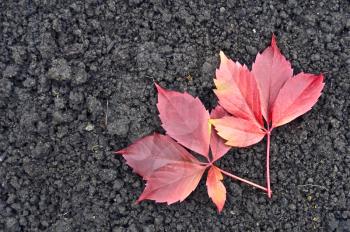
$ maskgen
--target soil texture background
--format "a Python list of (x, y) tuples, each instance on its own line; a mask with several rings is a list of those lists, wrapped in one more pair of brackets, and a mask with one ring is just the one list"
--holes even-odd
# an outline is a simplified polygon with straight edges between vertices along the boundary
[[(350, 2), (345, 0), (298, 1), (294, 0), (269, 1), (235, 0), (220, 1), (208, 0), (193, 1), (91, 0), (80, 1), (58, 0), (1, 0), (0, 5), (0, 231), (114, 231), (350, 231), (350, 119), (349, 115), (350, 71)], [(113, 151), (123, 148), (139, 138), (155, 131), (162, 132), (156, 106), (156, 93), (153, 80), (164, 87), (178, 91), (186, 91), (202, 100), (208, 110), (216, 105), (216, 100), (212, 88), (220, 50), (241, 63), (252, 64), (257, 53), (269, 45), (272, 33), (276, 34), (281, 51), (291, 62), (295, 72), (325, 73), (326, 86), (320, 100), (310, 112), (273, 132), (272, 138), (271, 163), (272, 199), (268, 199), (263, 192), (227, 178), (223, 180), (228, 192), (224, 211), (219, 215), (208, 196), (204, 180), (184, 202), (169, 206), (148, 201), (136, 205), (135, 201), (144, 188), (144, 182), (125, 163), (122, 157), (114, 155)], [(220, 167), (263, 185), (265, 181), (265, 152), (266, 140), (246, 149), (232, 149), (219, 163)]]

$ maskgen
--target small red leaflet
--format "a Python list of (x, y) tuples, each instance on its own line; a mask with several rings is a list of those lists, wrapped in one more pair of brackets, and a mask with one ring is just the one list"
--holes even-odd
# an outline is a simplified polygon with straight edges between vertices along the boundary
[[(197, 186), (205, 171), (209, 168), (206, 184), (209, 196), (216, 205), (219, 212), (222, 210), (226, 199), (226, 189), (222, 182), (224, 174), (232, 178), (266, 191), (268, 190), (261, 186), (248, 181), (222, 170), (213, 164), (217, 160), (227, 153), (230, 147), (224, 144), (224, 140), (217, 135), (209, 122), (210, 119), (216, 119), (228, 115), (221, 106), (217, 106), (210, 114), (205, 108), (199, 99), (193, 97), (187, 93), (181, 93), (164, 89), (156, 84), (158, 92), (158, 108), (162, 126), (166, 131), (167, 135), (163, 135), (156, 133), (140, 139), (128, 147), (116, 152), (124, 157), (128, 165), (137, 173), (143, 177), (147, 182), (144, 190), (137, 202), (147, 199), (170, 204), (184, 200)], [(204, 157), (206, 162), (199, 161), (196, 157), (186, 150), (186, 148)], [(209, 148), (211, 151), (211, 157), (209, 153)]]
[(245, 66), (231, 60), (226, 57), (223, 52), (220, 52), (221, 63), (219, 68), (216, 72), (216, 78), (214, 81), (216, 88), (214, 91), (219, 100), (219, 104), (231, 115), (218, 119), (211, 119), (210, 121), (215, 127), (219, 135), (226, 140), (226, 145), (240, 147), (245, 147), (256, 143), (262, 140), (267, 134), (267, 147), (266, 168), (267, 190), (268, 196), (271, 197), (269, 162), (270, 135), (272, 130), (277, 127), (285, 124), (300, 116), (310, 110), (317, 101), (324, 86), (322, 74), (318, 75), (303, 73), (303, 72), (293, 76), (293, 71), (290, 63), (281, 53), (277, 46), (274, 34), (272, 37), (271, 46), (267, 47), (262, 53), (257, 55), (251, 71)]

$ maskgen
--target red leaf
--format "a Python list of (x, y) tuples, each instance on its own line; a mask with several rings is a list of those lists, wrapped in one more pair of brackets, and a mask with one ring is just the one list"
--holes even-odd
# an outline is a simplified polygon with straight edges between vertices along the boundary
[[(211, 135), (210, 146), (212, 154), (213, 161), (211, 162), (214, 162), (219, 159), (224, 155), (230, 150), (230, 146), (225, 145), (225, 141), (217, 135), (217, 132), (216, 132), (213, 127), (211, 130)], [(228, 115), (228, 114), (222, 107), (218, 105), (212, 111), (210, 115), (211, 119), (216, 119), (221, 118)]]
[(237, 62), (236, 63), (226, 57), (223, 52), (220, 52), (220, 56), (221, 60), (220, 67), (216, 72), (216, 78), (214, 81), (216, 88), (214, 91), (219, 100), (219, 104), (225, 108), (228, 112), (238, 117), (252, 121), (256, 121), (259, 126), (263, 127), (263, 122), (259, 97), (259, 92), (258, 87), (256, 81), (254, 77), (251, 73), (246, 66), (243, 66)]
[[(268, 196), (271, 197), (270, 176), (269, 168), (270, 144), (270, 138), (272, 129), (283, 124), (287, 123), (311, 109), (318, 99), (324, 86), (322, 75), (317, 75), (301, 73), (292, 78), (293, 72), (291, 65), (281, 53), (277, 46), (275, 36), (272, 36), (271, 46), (265, 49), (262, 53), (257, 55), (255, 62), (252, 67), (251, 73), (245, 68), (240, 65), (229, 60), (221, 53), (221, 63), (215, 82), (217, 88), (215, 91), (220, 103), (228, 112), (232, 113), (234, 117), (224, 117), (220, 119), (212, 119), (210, 121), (223, 139), (227, 140), (226, 145), (242, 147), (251, 145), (260, 141), (266, 133), (267, 137), (266, 170), (267, 190)], [(261, 112), (265, 120), (267, 129), (262, 127), (263, 124), (259, 120), (259, 111), (255, 110), (257, 106), (261, 106)], [(248, 117), (247, 108), (252, 109), (256, 118)], [(257, 83), (259, 94), (257, 94), (254, 79)], [(243, 104), (243, 99), (249, 104)], [(256, 124), (256, 119), (260, 124), (260, 126)], [(246, 100), (251, 96), (250, 101)], [(237, 78), (242, 81), (236, 81)]]
[[(324, 85), (322, 76), (316, 76), (312, 74), (306, 74), (302, 73), (292, 78), (293, 71), (290, 64), (281, 53), (276, 44), (276, 38), (272, 36), (271, 46), (265, 49), (262, 53), (257, 55), (255, 62), (253, 65), (251, 74), (244, 66), (227, 59), (221, 52), (221, 63), (220, 68), (217, 72), (217, 76), (214, 80), (217, 89), (215, 91), (220, 103), (227, 111), (231, 113), (234, 117), (212, 120), (211, 121), (220, 136), (227, 140), (226, 145), (242, 147), (251, 145), (260, 141), (267, 132), (275, 127), (285, 124), (308, 111), (316, 102)], [(260, 111), (256, 110), (259, 105), (261, 108), (261, 112), (267, 123), (268, 128), (264, 128), (259, 118)], [(250, 109), (254, 114), (255, 118), (247, 116), (249, 113), (246, 109)]]
[(141, 195), (137, 201), (138, 202), (146, 199), (153, 200), (157, 202), (166, 202), (167, 204), (171, 204), (179, 201), (183, 201), (197, 186), (206, 168), (206, 167), (195, 163), (184, 162), (180, 163), (172, 163), (162, 167), (154, 172), (149, 178), (147, 182), (146, 187)]
[(217, 207), (218, 211), (221, 212), (225, 203), (226, 199), (226, 189), (223, 183), (222, 184), (223, 177), (222, 173), (220, 171), (217, 167), (213, 166), (209, 169), (206, 183), (209, 197), (210, 197)]
[(162, 127), (166, 130), (167, 134), (173, 138), (178, 142), (189, 149), (198, 153), (206, 157), (208, 157), (210, 139), (210, 128), (208, 122), (209, 118), (209, 114), (199, 99), (193, 97), (187, 93), (182, 93), (166, 90), (156, 84), (158, 92), (158, 102), (157, 106), (160, 114), (159, 115), (162, 122)]
[(260, 91), (260, 97), (261, 101), (262, 113), (266, 121), (270, 124), (271, 118), (271, 108), (281, 88), (288, 79), (292, 77), (293, 71), (291, 65), (281, 53), (277, 46), (274, 34), (272, 37), (271, 46), (265, 49), (262, 53), (257, 55), (255, 62), (252, 67), (252, 72), (254, 75), (258, 84)]
[[(144, 191), (137, 202), (147, 199), (154, 200), (157, 202), (165, 202), (171, 204), (177, 201), (183, 201), (196, 187), (205, 170), (210, 164), (204, 164), (199, 161), (184, 148), (167, 135), (154, 134), (141, 139), (136, 142), (125, 149), (116, 152), (121, 155), (127, 160), (127, 164), (130, 166), (147, 181)], [(222, 157), (227, 151), (229, 147), (225, 145), (223, 140), (214, 133), (210, 136), (211, 128), (209, 121), (209, 115), (198, 98), (194, 98), (188, 94), (165, 90), (157, 85), (159, 96), (158, 108), (163, 125), (168, 134), (176, 138), (190, 149), (195, 151), (201, 149), (201, 154), (209, 160), (208, 151), (202, 151), (209, 149), (210, 138), (213, 138), (211, 143), (213, 148), (215, 159)], [(220, 106), (212, 111), (212, 117), (220, 117), (227, 114)], [(190, 143), (194, 139), (196, 143)]]
[(245, 147), (256, 143), (263, 139), (265, 132), (260, 129), (255, 123), (249, 120), (244, 119), (230, 116), (226, 116), (220, 119), (211, 119), (210, 121), (215, 127), (220, 137), (227, 140), (226, 145), (238, 147)]
[(280, 126), (289, 122), (310, 110), (312, 106), (316, 103), (321, 94), (321, 92), (324, 86), (323, 79), (323, 75), (316, 75), (310, 74), (300, 73), (294, 77), (289, 79), (281, 89), (276, 100), (272, 109), (272, 127)]
[(147, 180), (152, 174), (155, 170), (166, 165), (170, 163), (183, 162), (199, 163), (196, 158), (195, 158), (185, 149), (168, 136), (155, 133), (155, 134), (140, 139), (133, 144), (126, 148), (115, 153), (122, 154), (126, 160), (128, 165), (133, 168), (133, 170)]

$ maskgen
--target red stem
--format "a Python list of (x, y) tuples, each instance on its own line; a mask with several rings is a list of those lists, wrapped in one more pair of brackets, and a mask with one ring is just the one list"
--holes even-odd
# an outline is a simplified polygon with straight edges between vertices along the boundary
[(234, 179), (242, 182), (255, 187), (264, 191), (266, 191), (268, 190), (264, 187), (259, 185), (252, 182), (239, 177), (234, 175), (219, 168), (220, 171), (224, 174)]
[(267, 144), (266, 161), (266, 175), (267, 189), (267, 193), (269, 198), (271, 198), (272, 195), (270, 183), (270, 141), (271, 131), (268, 127), (267, 136)]

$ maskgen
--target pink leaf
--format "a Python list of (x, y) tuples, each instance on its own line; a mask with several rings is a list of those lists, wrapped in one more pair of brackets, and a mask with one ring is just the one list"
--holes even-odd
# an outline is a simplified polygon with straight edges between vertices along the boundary
[(316, 75), (310, 74), (300, 73), (294, 77), (289, 79), (282, 88), (279, 93), (272, 110), (272, 127), (280, 126), (289, 122), (310, 110), (312, 106), (316, 103), (319, 97), (324, 86), (323, 79), (323, 75)]
[[(217, 135), (217, 132), (216, 132), (213, 127), (211, 130), (211, 135), (210, 146), (212, 154), (213, 162), (214, 162), (219, 159), (224, 155), (230, 150), (230, 146), (225, 145), (225, 141)], [(222, 107), (218, 105), (212, 111), (210, 115), (211, 119), (216, 119), (221, 118), (228, 115), (228, 114)]]
[(222, 173), (220, 171), (217, 167), (213, 166), (209, 169), (206, 183), (207, 187), (208, 194), (217, 207), (218, 211), (221, 212), (225, 203), (226, 199), (226, 189), (223, 183), (222, 184), (223, 177)]
[(223, 52), (220, 52), (220, 56), (221, 60), (220, 67), (216, 72), (216, 78), (214, 81), (216, 88), (214, 91), (219, 100), (219, 104), (225, 108), (228, 112), (237, 117), (249, 120), (254, 121), (260, 126), (263, 127), (263, 122), (260, 103), (259, 90), (256, 81), (254, 77), (251, 73), (246, 66), (243, 66), (237, 62), (234, 62), (226, 57)]
[(166, 130), (167, 134), (173, 138), (178, 142), (189, 149), (198, 153), (208, 158), (210, 135), (210, 128), (208, 122), (209, 118), (209, 114), (199, 99), (193, 97), (187, 93), (182, 93), (166, 90), (156, 84), (158, 92), (158, 102), (157, 106), (160, 114), (159, 115), (162, 122), (162, 127)]
[(219, 136), (226, 140), (227, 140), (226, 145), (238, 147), (245, 147), (256, 143), (263, 139), (265, 132), (260, 129), (256, 124), (248, 120), (240, 118), (230, 116), (226, 116), (219, 119), (211, 119), (210, 121), (215, 127), (218, 132)]
[(252, 67), (252, 72), (254, 75), (258, 84), (260, 91), (260, 97), (261, 101), (262, 113), (266, 121), (270, 124), (271, 118), (271, 108), (281, 88), (288, 79), (292, 77), (293, 71), (291, 65), (281, 53), (277, 46), (274, 34), (272, 37), (271, 46), (265, 49), (262, 53), (257, 55), (255, 62)]
[(115, 153), (122, 154), (126, 160), (128, 165), (133, 168), (133, 170), (147, 180), (152, 174), (155, 170), (166, 165), (170, 163), (183, 162), (199, 163), (196, 158), (195, 158), (185, 149), (168, 136), (155, 133), (155, 134), (140, 139), (128, 147)]
[(178, 201), (182, 201), (189, 196), (192, 191), (196, 188), (206, 168), (207, 167), (194, 163), (184, 162), (182, 163), (172, 163), (162, 167), (158, 169), (151, 175), (146, 184), (146, 187), (141, 195), (137, 201), (138, 202), (146, 199), (153, 200), (157, 202), (165, 202), (169, 205)]

